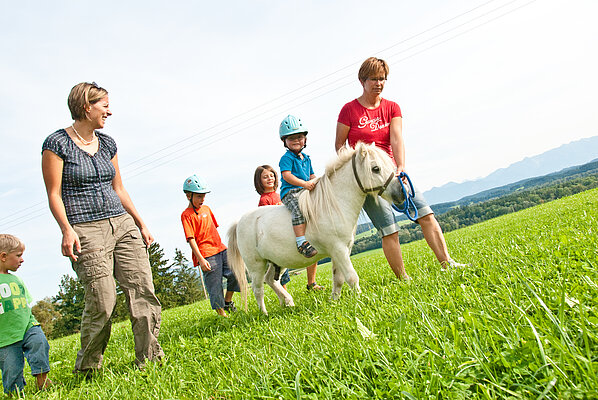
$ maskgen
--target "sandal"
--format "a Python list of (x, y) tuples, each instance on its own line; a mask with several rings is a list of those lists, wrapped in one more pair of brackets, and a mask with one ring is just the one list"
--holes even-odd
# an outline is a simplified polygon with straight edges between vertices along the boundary
[(301, 245), (297, 246), (298, 252), (307, 258), (310, 258), (316, 255), (318, 252), (307, 240), (306, 241), (301, 244)]
[(225, 312), (229, 313), (232, 312), (237, 312), (237, 309), (235, 305), (234, 301), (226, 302), (225, 300), (225, 304), (223, 308), (224, 308)]
[(317, 284), (318, 283), (314, 282), (310, 284), (305, 285), (308, 291), (312, 290), (317, 291), (323, 290), (325, 287), (322, 286)]

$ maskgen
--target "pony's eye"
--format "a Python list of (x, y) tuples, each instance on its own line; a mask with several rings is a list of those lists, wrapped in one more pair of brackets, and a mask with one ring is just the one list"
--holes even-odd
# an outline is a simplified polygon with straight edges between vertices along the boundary
[(372, 168), (372, 172), (376, 173), (380, 173), (380, 168), (379, 166), (375, 166), (373, 167)]

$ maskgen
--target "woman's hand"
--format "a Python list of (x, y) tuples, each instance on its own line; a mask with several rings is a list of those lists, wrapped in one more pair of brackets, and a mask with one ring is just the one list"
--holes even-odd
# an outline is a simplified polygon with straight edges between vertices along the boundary
[(147, 227), (145, 225), (140, 228), (140, 232), (142, 236), (142, 238), (145, 243), (147, 248), (154, 242), (154, 238)]
[(77, 234), (70, 226), (68, 229), (63, 232), (62, 245), (62, 252), (63, 256), (68, 257), (74, 262), (76, 262), (78, 258), (77, 254), (81, 254), (81, 247), (80, 240)]

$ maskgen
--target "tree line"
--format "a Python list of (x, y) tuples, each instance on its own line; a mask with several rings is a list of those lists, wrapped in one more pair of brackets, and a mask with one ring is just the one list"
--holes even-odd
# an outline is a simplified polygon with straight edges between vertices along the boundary
[[(444, 232), (446, 232), (464, 227), (506, 214), (517, 211), (598, 187), (598, 173), (573, 179), (564, 179), (539, 187), (517, 191), (508, 195), (478, 203), (454, 207), (450, 210), (436, 216)], [(406, 243), (417, 240), (422, 239), (423, 235), (418, 224), (411, 223), (400, 226), (399, 234), (400, 243)], [(365, 251), (381, 247), (381, 238), (376, 234), (356, 240), (352, 249), (352, 255)]]
[[(175, 255), (172, 262), (165, 258), (163, 249), (155, 242), (150, 245), (148, 252), (156, 295), (160, 301), (163, 309), (189, 304), (206, 298), (198, 269), (191, 266), (188, 260), (179, 249), (175, 249)], [(32, 307), (32, 311), (47, 336), (52, 339), (73, 334), (79, 332), (81, 319), (84, 307), (84, 289), (79, 280), (68, 275), (63, 275), (57, 295), (42, 300)], [(125, 296), (117, 285), (117, 301), (112, 318), (114, 322), (128, 319), (128, 313)]]

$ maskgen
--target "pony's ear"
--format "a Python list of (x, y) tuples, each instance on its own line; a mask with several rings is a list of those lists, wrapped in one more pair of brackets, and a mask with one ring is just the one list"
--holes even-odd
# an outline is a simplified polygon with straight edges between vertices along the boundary
[(356, 149), (359, 153), (360, 157), (365, 158), (368, 152), (368, 145), (362, 142), (361, 142), (357, 145), (360, 146)]

